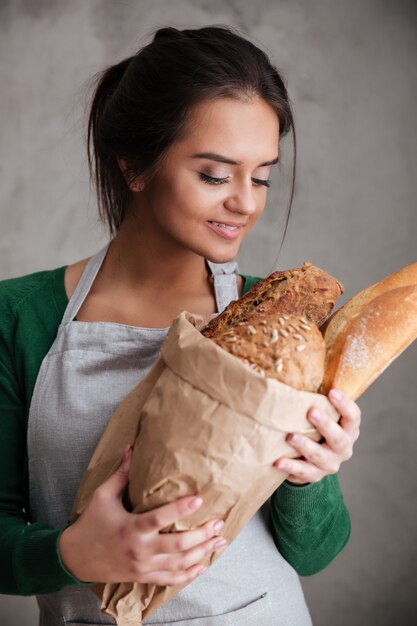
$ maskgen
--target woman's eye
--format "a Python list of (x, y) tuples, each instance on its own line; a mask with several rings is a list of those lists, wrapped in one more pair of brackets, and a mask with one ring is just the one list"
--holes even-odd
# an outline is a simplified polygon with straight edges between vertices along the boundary
[[(213, 177), (203, 173), (199, 173), (200, 177), (202, 181), (208, 184), (212, 184), (216, 185), (224, 183), (228, 181), (228, 178), (219, 178)], [(268, 187), (270, 187), (270, 185), (271, 181), (269, 179), (265, 180), (261, 179), (252, 179), (254, 183)]]
[(200, 178), (201, 178), (203, 182), (210, 184), (216, 184), (214, 185), (221, 184), (227, 182), (228, 178), (216, 178), (203, 173), (200, 173)]
[(266, 180), (262, 179), (252, 179), (255, 183), (261, 185), (265, 186), (269, 188), (271, 183), (271, 180), (267, 179)]

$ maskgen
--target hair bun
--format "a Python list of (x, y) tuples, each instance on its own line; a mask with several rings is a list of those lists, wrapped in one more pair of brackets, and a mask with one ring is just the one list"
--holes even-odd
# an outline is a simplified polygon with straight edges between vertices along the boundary
[(154, 40), (155, 40), (163, 38), (165, 39), (177, 37), (181, 35), (181, 31), (173, 27), (165, 27), (161, 28), (156, 32), (154, 36)]

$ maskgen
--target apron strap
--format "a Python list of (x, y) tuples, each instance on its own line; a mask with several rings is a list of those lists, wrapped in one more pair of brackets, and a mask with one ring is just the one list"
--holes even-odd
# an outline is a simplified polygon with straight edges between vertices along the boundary
[(205, 259), (210, 269), (214, 279), (214, 286), (217, 305), (218, 313), (222, 312), (232, 300), (238, 300), (237, 277), (239, 271), (237, 262), (233, 261), (221, 264), (214, 263)]
[(62, 319), (61, 325), (67, 324), (73, 321), (86, 297), (106, 255), (110, 242), (108, 242), (105, 246), (96, 253), (90, 260), (86, 266), (74, 292), (71, 297)]

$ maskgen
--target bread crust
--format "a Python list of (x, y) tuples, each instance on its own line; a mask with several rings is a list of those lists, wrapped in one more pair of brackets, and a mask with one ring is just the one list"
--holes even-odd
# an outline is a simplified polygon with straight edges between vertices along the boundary
[(343, 285), (329, 274), (305, 260), (304, 266), (284, 271), (277, 271), (257, 282), (240, 298), (231, 302), (222, 313), (212, 319), (206, 327), (200, 332), (210, 339), (242, 322), (250, 318), (254, 321), (258, 318), (270, 318), (285, 314), (305, 316), (307, 320), (319, 325), (324, 321), (333, 307), (337, 299), (343, 292)]
[[(381, 294), (384, 287), (383, 280), (376, 290), (374, 285), (367, 290), (367, 297), (371, 299), (374, 293), (380, 294), (368, 302), (364, 302), (364, 291), (358, 294), (335, 314), (331, 324), (323, 331), (326, 346), (325, 373), (323, 381), (318, 393), (327, 394), (332, 387), (339, 389), (355, 400), (366, 390), (369, 386), (410, 343), (417, 337), (417, 285), (395, 288)], [(385, 286), (394, 284), (390, 281), (386, 281)]]
[(232, 328), (216, 334), (212, 339), (216, 344), (243, 361), (247, 365), (263, 376), (268, 376), (297, 389), (315, 392), (319, 387), (322, 381), (324, 372), (325, 348), (324, 339), (317, 326), (311, 322), (307, 322), (305, 317), (285, 314), (284, 316), (257, 317), (247, 322), (241, 322)]
[(381, 280), (367, 287), (356, 294), (337, 310), (321, 325), (320, 329), (326, 337), (326, 345), (330, 346), (336, 336), (340, 331), (346, 320), (355, 316), (359, 313), (362, 307), (365, 306), (378, 296), (396, 288), (409, 286), (417, 284), (417, 261), (387, 276)]

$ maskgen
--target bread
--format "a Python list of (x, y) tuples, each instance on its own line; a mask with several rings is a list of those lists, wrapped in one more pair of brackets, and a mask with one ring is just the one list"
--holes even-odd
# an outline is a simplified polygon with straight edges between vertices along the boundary
[(258, 282), (239, 301), (234, 301), (202, 331), (219, 345), (242, 360), (261, 374), (269, 376), (293, 387), (326, 395), (333, 386), (356, 400), (389, 365), (417, 336), (417, 262), (407, 266), (359, 292), (318, 327), (343, 289), (340, 283), (306, 261), (304, 267), (284, 272), (277, 272)]
[(329, 347), (333, 341), (333, 337), (339, 332), (340, 328), (347, 320), (357, 315), (363, 306), (369, 303), (378, 296), (383, 294), (393, 289), (417, 284), (417, 262), (405, 267), (389, 275), (359, 292), (330, 316), (325, 321), (322, 325), (319, 324), (321, 332), (326, 333), (326, 342)]
[(211, 338), (215, 343), (235, 356), (262, 375), (274, 378), (297, 389), (315, 392), (319, 387), (322, 381), (324, 372), (325, 348), (324, 339), (318, 328), (314, 323), (308, 322), (305, 317), (284, 314), (284, 316), (264, 318), (258, 316), (254, 319), (247, 322), (240, 322), (233, 328), (219, 332)]
[(286, 314), (306, 316), (307, 320), (319, 325), (324, 321), (333, 307), (337, 299), (343, 292), (343, 285), (326, 272), (305, 261), (303, 267), (296, 268), (284, 271), (278, 271), (257, 282), (240, 298), (231, 302), (222, 313), (212, 319), (206, 327), (201, 331), (204, 336), (212, 338), (224, 331), (236, 326), (239, 322), (247, 320), (250, 316), (254, 322), (258, 318), (277, 319), (279, 315)]
[(414, 263), (370, 286), (357, 294), (331, 316), (320, 329), (323, 334), (326, 348), (325, 371), (323, 382), (319, 389), (319, 393), (327, 394), (332, 387), (337, 388), (356, 400), (369, 386), (417, 336), (417, 263)]

